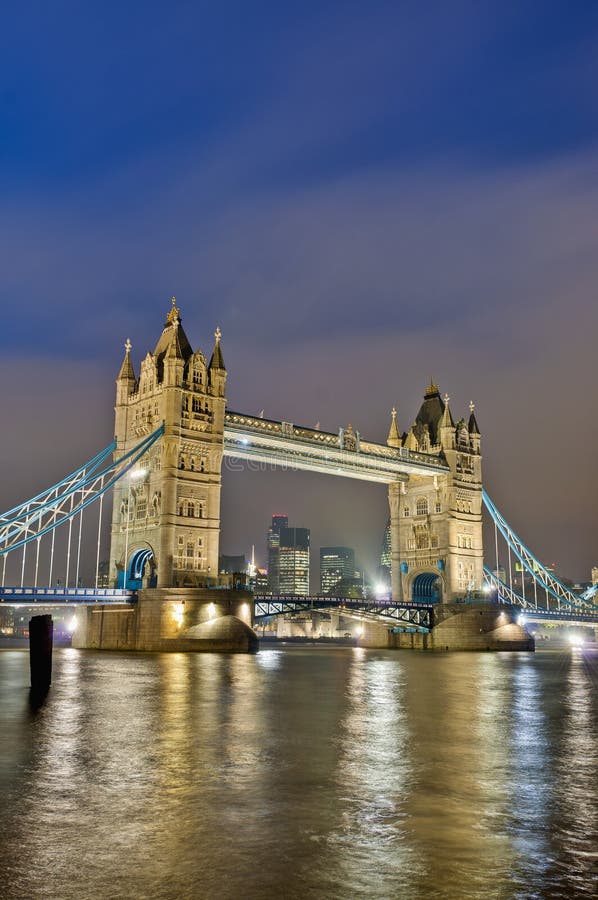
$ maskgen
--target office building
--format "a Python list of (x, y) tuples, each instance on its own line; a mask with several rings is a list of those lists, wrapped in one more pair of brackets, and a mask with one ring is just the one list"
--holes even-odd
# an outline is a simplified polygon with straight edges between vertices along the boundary
[(309, 595), (310, 556), (310, 532), (308, 528), (294, 527), (281, 527), (279, 535), (278, 560), (278, 594), (296, 594)]
[(280, 535), (281, 529), (288, 527), (288, 516), (283, 514), (276, 514), (272, 516), (272, 522), (267, 534), (268, 568), (268, 593), (275, 594), (280, 593), (279, 574), (279, 557)]
[(355, 555), (353, 549), (346, 547), (321, 547), (320, 552), (320, 594), (334, 595), (336, 586), (343, 581), (355, 578)]

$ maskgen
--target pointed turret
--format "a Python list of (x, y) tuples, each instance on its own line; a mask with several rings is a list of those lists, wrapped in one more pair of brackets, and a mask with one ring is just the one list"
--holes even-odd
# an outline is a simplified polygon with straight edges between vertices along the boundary
[(220, 397), (224, 397), (225, 386), (227, 374), (220, 344), (221, 338), (221, 329), (217, 327), (215, 333), (215, 343), (208, 369), (210, 387), (215, 395)]
[(130, 380), (135, 381), (135, 376), (130, 356), (130, 352), (132, 348), (132, 345), (128, 337), (124, 345), (125, 349), (125, 355), (118, 376), (118, 380)]
[(136, 381), (135, 375), (130, 356), (132, 346), (130, 341), (127, 337), (125, 344), (125, 356), (116, 380), (117, 388), (117, 397), (116, 399), (117, 405), (127, 402), (127, 398), (131, 394), (135, 387)]
[(394, 447), (396, 448), (401, 447), (402, 443), (396, 420), (396, 409), (394, 406), (391, 411), (391, 422), (387, 442), (388, 446)]
[(468, 430), (472, 449), (474, 453), (479, 454), (481, 447), (481, 437), (474, 411), (475, 405), (472, 400), (469, 405), (470, 415), (468, 425)]
[(221, 338), (221, 331), (219, 327), (217, 327), (215, 333), (215, 346), (210, 360), (209, 367), (210, 370), (215, 369), (226, 371), (226, 369), (220, 344)]
[(444, 409), (438, 427), (438, 438), (443, 450), (454, 449), (455, 445), (455, 428), (449, 406), (450, 400), (448, 394), (445, 394), (444, 401)]
[(475, 404), (471, 400), (469, 405), (470, 415), (468, 425), (468, 430), (471, 435), (480, 435), (480, 433), (476, 418), (474, 412), (475, 408)]

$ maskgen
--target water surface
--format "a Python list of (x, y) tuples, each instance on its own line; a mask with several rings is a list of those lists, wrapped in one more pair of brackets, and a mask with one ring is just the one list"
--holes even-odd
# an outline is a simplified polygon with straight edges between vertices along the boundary
[(598, 896), (598, 657), (590, 652), (421, 655), (409, 652), (295, 648), (262, 651), (256, 655), (127, 654), (55, 650), (53, 684), (46, 704), (35, 714), (28, 705), (28, 654), (14, 649), (0, 652), (0, 893), (5, 899), (84, 900), (88, 898), (409, 898), (565, 898)]

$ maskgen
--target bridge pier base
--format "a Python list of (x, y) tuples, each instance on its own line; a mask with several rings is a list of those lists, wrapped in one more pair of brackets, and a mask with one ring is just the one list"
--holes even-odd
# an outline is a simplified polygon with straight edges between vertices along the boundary
[(378, 648), (411, 649), (434, 652), (459, 651), (529, 651), (535, 649), (535, 642), (523, 626), (517, 624), (515, 611), (507, 605), (486, 603), (442, 604), (434, 609), (434, 626), (428, 634), (375, 622), (364, 623), (360, 646)]
[(253, 628), (253, 611), (252, 594), (247, 591), (174, 588), (140, 590), (136, 604), (117, 606), (97, 606), (80, 608), (77, 614), (77, 626), (73, 635), (73, 646), (82, 649), (157, 651), (252, 652), (258, 649), (258, 640)]

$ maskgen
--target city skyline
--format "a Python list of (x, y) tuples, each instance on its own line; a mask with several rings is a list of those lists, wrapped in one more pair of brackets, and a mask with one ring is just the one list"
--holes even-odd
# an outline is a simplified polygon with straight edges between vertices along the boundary
[[(135, 43), (136, 15), (109, 5), (62, 19), (37, 6), (35, 34), (26, 8), (11, 10), (4, 21), (1, 108), (9, 140), (3, 141), (0, 298), (7, 313), (0, 341), (0, 373), (11, 389), (3, 397), (3, 462), (11, 475), (0, 491), (3, 510), (53, 482), (107, 443), (112, 433), (113, 388), (126, 338), (132, 339), (135, 367), (153, 345), (166, 301), (175, 293), (193, 346), (208, 347), (219, 323), (229, 372), (228, 406), (336, 431), (350, 422), (369, 438), (384, 441), (393, 404), (403, 431), (411, 425), (430, 375), (462, 411), (473, 399), (482, 433), (485, 483), (497, 504), (542, 560), (556, 560), (563, 575), (585, 580), (596, 560), (597, 489), (593, 471), (598, 422), (590, 410), (596, 388), (593, 337), (598, 327), (596, 229), (598, 201), (598, 121), (592, 94), (598, 36), (598, 10), (555, 4), (543, 12), (506, 3), (496, 17), (464, 5), (430, 14), (384, 4), (366, 14), (333, 4), (300, 12), (270, 9), (244, 15), (241, 29), (231, 31), (223, 11), (156, 10), (143, 47)], [(314, 546), (337, 543), (364, 547), (364, 561), (375, 564), (387, 510), (385, 491), (306, 474), (223, 471), (223, 547), (248, 546), (279, 501), (311, 524)], [(563, 472), (563, 447), (576, 457)], [(343, 521), (343, 533), (331, 529), (335, 516)]]

